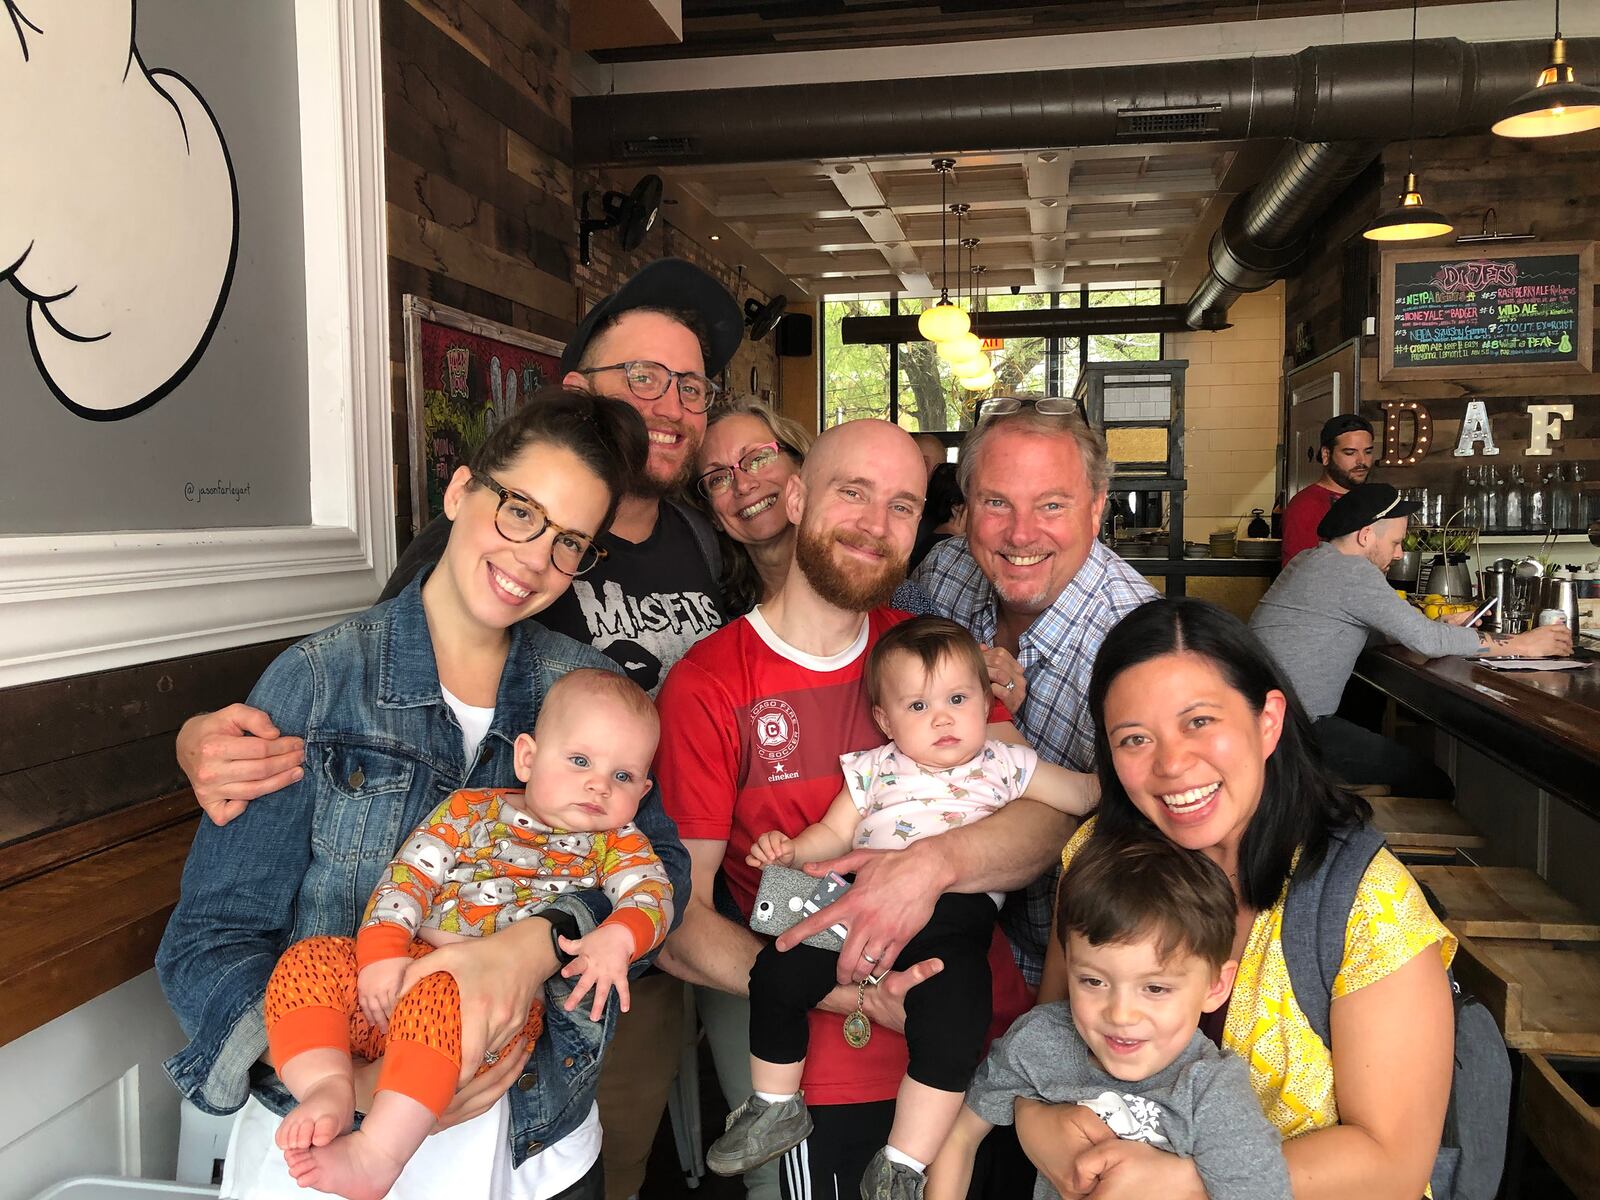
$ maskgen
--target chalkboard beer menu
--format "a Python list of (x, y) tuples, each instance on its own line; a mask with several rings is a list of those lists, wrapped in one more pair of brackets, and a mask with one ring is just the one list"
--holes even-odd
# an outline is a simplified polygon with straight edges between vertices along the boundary
[(1581, 373), (1591, 369), (1594, 304), (1593, 243), (1565, 243), (1443, 253), (1438, 249), (1385, 252), (1382, 263), (1380, 349), (1381, 379), (1482, 377), (1493, 375)]

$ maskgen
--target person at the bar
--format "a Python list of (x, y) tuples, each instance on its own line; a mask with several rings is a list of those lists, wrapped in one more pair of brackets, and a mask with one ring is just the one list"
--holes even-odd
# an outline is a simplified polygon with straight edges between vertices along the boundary
[(1366, 482), (1374, 462), (1374, 432), (1371, 423), (1357, 414), (1349, 413), (1331, 417), (1322, 427), (1318, 454), (1324, 469), (1319, 479), (1293, 496), (1284, 508), (1281, 561), (1285, 566), (1300, 552), (1315, 547), (1318, 542), (1318, 526), (1336, 500), (1356, 486)]
[(1395, 593), (1383, 575), (1400, 553), (1408, 518), (1421, 508), (1388, 484), (1359, 484), (1335, 501), (1316, 531), (1325, 542), (1291, 561), (1261, 600), (1248, 623), (1278, 663), (1314, 723), (1313, 729), (1329, 768), (1348, 785), (1387, 784), (1403, 795), (1446, 798), (1453, 793), (1449, 777), (1427, 758), (1335, 714), (1358, 657), (1371, 641), (1395, 642), (1423, 655), (1541, 656), (1571, 652), (1571, 632), (1563, 625), (1544, 626), (1518, 634), (1498, 634), (1464, 627), (1470, 612), (1432, 621)]

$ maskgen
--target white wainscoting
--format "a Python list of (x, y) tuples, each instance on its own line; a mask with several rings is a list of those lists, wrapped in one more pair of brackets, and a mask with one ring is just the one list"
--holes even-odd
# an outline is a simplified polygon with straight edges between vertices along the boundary
[(178, 1093), (160, 1064), (184, 1044), (184, 1038), (163, 997), (153, 971), (149, 971), (0, 1048), (0, 1200), (26, 1200), (59, 1180), (82, 1175), (119, 1175), (173, 1179), (178, 1136)]

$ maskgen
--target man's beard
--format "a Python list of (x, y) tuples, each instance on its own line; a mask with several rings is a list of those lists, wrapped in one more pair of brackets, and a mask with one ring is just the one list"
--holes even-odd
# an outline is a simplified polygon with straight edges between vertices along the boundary
[(1347, 491), (1365, 482), (1370, 476), (1370, 466), (1364, 469), (1362, 475), (1357, 475), (1343, 471), (1330, 463), (1326, 467), (1330, 480), (1337, 486)]
[[(824, 601), (846, 611), (865, 612), (886, 605), (905, 578), (908, 556), (898, 556), (888, 542), (858, 532), (847, 537), (822, 530), (809, 529), (802, 525), (796, 539), (795, 562), (807, 582)], [(853, 564), (847, 570), (834, 560), (833, 547), (840, 542), (885, 554), (883, 565), (877, 569)]]
[(700, 443), (688, 429), (679, 429), (680, 433), (685, 437), (686, 454), (681, 465), (671, 477), (662, 478), (652, 473), (647, 459), (646, 468), (636, 479), (629, 493), (642, 498), (656, 500), (682, 494), (689, 486), (694, 474)]

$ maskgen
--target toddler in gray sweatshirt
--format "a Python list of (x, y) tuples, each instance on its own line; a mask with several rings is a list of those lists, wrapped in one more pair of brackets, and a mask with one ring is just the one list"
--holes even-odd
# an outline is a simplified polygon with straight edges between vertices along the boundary
[[(1019, 1019), (993, 1047), (968, 1089), (956, 1126), (928, 1173), (926, 1200), (959, 1200), (966, 1195), (977, 1146), (994, 1125), (1011, 1124), (1017, 1098), (1081, 1107), (1075, 1125), (1087, 1146), (1115, 1138), (1137, 1140), (1193, 1160), (1210, 1200), (1287, 1200), (1292, 1194), (1278, 1134), (1262, 1113), (1242, 1060), (1216, 1046), (1198, 1029), (1202, 1016), (1226, 1005), (1237, 964), (1232, 955), (1237, 900), (1227, 879), (1213, 862), (1157, 836), (1130, 842), (1095, 833), (1073, 860), (1060, 888), (1055, 925), (1068, 961), (1068, 1000), (1040, 1005)], [(1034, 1189), (1034, 1200), (1061, 1200), (1042, 1174)]]

